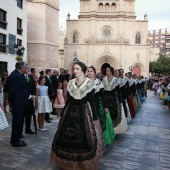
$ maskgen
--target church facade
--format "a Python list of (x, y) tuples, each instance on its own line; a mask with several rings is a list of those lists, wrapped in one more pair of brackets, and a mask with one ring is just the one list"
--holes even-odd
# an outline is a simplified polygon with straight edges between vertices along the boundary
[(148, 45), (148, 24), (147, 15), (145, 15), (143, 20), (136, 20), (135, 11), (135, 0), (80, 0), (80, 10), (79, 19), (74, 20), (70, 19), (70, 15), (68, 13), (67, 19), (67, 23), (66, 34), (64, 50), (64, 68), (67, 68), (71, 73), (74, 61), (78, 60), (84, 62), (87, 66), (94, 65), (98, 72), (102, 72), (104, 75), (106, 67), (110, 65), (116, 69), (123, 68), (125, 72), (129, 72), (132, 68), (132, 72), (138, 75), (149, 76), (150, 49)]

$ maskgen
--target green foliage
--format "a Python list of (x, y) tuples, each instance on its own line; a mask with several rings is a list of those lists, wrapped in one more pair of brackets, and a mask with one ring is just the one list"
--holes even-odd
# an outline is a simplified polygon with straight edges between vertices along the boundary
[(23, 59), (23, 57), (21, 56), (16, 56), (16, 60), (18, 61), (22, 61)]
[(160, 54), (159, 58), (155, 61), (150, 62), (149, 69), (150, 72), (152, 73), (156, 73), (167, 74), (165, 73), (170, 74), (170, 57)]

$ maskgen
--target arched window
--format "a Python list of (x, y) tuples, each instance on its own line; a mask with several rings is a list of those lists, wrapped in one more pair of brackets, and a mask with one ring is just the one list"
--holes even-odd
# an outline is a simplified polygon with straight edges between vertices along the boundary
[(110, 12), (110, 7), (109, 3), (106, 3), (105, 6), (105, 10), (106, 12)]
[(116, 11), (116, 4), (114, 2), (111, 7), (111, 11), (114, 12)]
[(103, 12), (103, 4), (101, 2), (99, 5), (99, 12)]
[(73, 35), (73, 43), (78, 43), (79, 41), (79, 37), (77, 32), (74, 32)]
[(136, 34), (135, 40), (135, 44), (141, 44), (141, 36), (139, 32)]

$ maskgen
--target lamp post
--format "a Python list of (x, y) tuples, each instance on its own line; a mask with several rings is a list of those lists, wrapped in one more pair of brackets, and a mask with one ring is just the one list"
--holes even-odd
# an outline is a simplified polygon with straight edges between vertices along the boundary
[(19, 45), (14, 44), (16, 45), (14, 45), (15, 51), (18, 57), (15, 58), (18, 60), (23, 60), (22, 56), (23, 56), (25, 49), (23, 46)]
[(132, 66), (130, 66), (129, 69), (129, 70), (132, 74), (134, 67)]

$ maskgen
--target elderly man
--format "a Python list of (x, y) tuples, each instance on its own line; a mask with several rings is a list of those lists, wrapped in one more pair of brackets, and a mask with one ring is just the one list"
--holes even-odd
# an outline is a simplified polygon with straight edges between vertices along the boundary
[(12, 116), (13, 114), (12, 121), (12, 126), (11, 143), (13, 147), (20, 147), (27, 146), (27, 145), (24, 141), (20, 140), (20, 137), (22, 133), (24, 118), (24, 110), (28, 103), (28, 99), (34, 99), (34, 97), (29, 94), (28, 87), (28, 83), (24, 75), (26, 71), (27, 67), (27, 64), (23, 61), (18, 61), (15, 66), (16, 69), (10, 74), (9, 79), (9, 87), (8, 100), (11, 105), (12, 109)]

